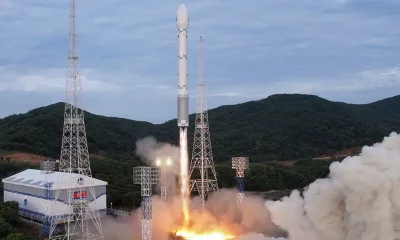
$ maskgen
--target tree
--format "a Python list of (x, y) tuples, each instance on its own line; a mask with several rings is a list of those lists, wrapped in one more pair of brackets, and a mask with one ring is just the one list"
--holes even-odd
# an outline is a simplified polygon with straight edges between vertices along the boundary
[(0, 239), (3, 239), (7, 237), (13, 230), (13, 229), (12, 225), (11, 225), (2, 218), (0, 218)]
[(25, 234), (21, 233), (12, 233), (8, 235), (6, 239), (7, 240), (28, 240), (28, 238)]
[(14, 201), (8, 201), (10, 202), (6, 202), (0, 205), (0, 217), (4, 219), (6, 222), (10, 223), (14, 223), (17, 221), (18, 217), (18, 203)]

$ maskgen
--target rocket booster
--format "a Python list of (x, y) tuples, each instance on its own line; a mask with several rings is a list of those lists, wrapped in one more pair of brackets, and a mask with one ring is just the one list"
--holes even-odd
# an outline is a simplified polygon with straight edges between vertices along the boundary
[(189, 127), (188, 91), (188, 83), (187, 46), (187, 32), (189, 19), (188, 18), (188, 12), (187, 8), (183, 3), (178, 7), (176, 20), (177, 24), (178, 32), (179, 49), (178, 60), (179, 67), (178, 68), (178, 120), (178, 127)]

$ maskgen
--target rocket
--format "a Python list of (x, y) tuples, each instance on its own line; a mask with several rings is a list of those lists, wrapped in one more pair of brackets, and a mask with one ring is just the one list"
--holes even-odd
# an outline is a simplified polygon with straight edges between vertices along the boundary
[(187, 53), (187, 40), (188, 36), (187, 32), (189, 19), (188, 18), (188, 12), (187, 7), (183, 4), (178, 6), (176, 21), (178, 32), (178, 50), (179, 48), (178, 57), (178, 100), (177, 104), (178, 108), (178, 112), (177, 123), (179, 128), (180, 144), (180, 183), (181, 193), (185, 223), (188, 223), (189, 219), (188, 203), (187, 200), (189, 196), (189, 178), (188, 173), (189, 169), (188, 158), (187, 131), (189, 125), (188, 92), (188, 76)]
[(188, 36), (187, 32), (189, 19), (188, 18), (188, 12), (187, 8), (183, 3), (178, 7), (176, 20), (178, 32), (179, 51), (178, 56), (178, 116), (177, 121), (178, 127), (189, 127), (188, 90), (188, 83), (187, 46), (187, 40)]

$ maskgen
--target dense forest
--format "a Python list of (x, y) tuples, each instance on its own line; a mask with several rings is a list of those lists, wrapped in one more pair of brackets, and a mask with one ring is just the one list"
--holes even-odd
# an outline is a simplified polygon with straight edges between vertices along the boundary
[[(379, 141), (392, 131), (398, 131), (400, 127), (400, 95), (373, 103), (358, 105), (329, 101), (313, 95), (289, 94), (277, 94), (262, 100), (227, 106), (223, 106), (209, 110), (209, 118), (214, 157), (216, 163), (228, 162), (231, 156), (240, 155), (249, 156), (252, 162), (263, 162), (271, 160), (290, 160), (330, 153), (347, 148), (369, 144)], [(137, 159), (134, 154), (135, 142), (140, 138), (152, 135), (161, 141), (176, 143), (178, 138), (178, 133), (175, 120), (171, 120), (162, 124), (156, 124), (112, 117), (105, 117), (85, 112), (85, 120), (90, 153), (107, 158), (128, 160)], [(24, 151), (57, 158), (60, 151), (64, 103), (58, 103), (52, 105), (35, 109), (24, 114), (13, 115), (0, 120), (0, 149), (7, 150)], [(189, 140), (192, 139), (194, 127), (189, 130)], [(194, 115), (189, 117), (193, 124)]]
[[(310, 158), (321, 155), (328, 154), (351, 147), (368, 145), (381, 140), (392, 131), (398, 131), (400, 127), (400, 95), (369, 104), (357, 105), (329, 101), (316, 96), (295, 94), (279, 94), (260, 100), (235, 105), (218, 107), (209, 111), (209, 117), (214, 158), (220, 187), (230, 188), (235, 186), (235, 173), (231, 168), (229, 159), (233, 156), (250, 156), (251, 166), (246, 175), (246, 191), (263, 191), (302, 188), (317, 179), (328, 176), (330, 161), (317, 161)], [(139, 205), (140, 197), (139, 186), (133, 185), (132, 176), (132, 167), (140, 164), (140, 160), (135, 154), (135, 143), (138, 139), (152, 135), (160, 141), (177, 144), (178, 134), (175, 119), (162, 124), (155, 124), (111, 117), (105, 117), (85, 112), (85, 119), (93, 176), (108, 182), (108, 203), (128, 209)], [(0, 120), (0, 150), (26, 152), (57, 158), (60, 151), (64, 103), (58, 103), (33, 110), (27, 113), (9, 116)], [(32, 166), (3, 163), (0, 167), (2, 176), (8, 176), (17, 170), (27, 168)], [(297, 160), (293, 166), (278, 164), (283, 160)], [(189, 140), (193, 137), (193, 126), (189, 133)], [(194, 115), (190, 116), (192, 123)]]

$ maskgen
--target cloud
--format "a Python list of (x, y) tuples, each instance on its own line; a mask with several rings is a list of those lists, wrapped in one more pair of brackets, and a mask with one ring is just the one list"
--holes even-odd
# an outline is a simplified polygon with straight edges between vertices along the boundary
[[(19, 72), (13, 67), (0, 67), (0, 75), (3, 77), (0, 83), (0, 92), (5, 91), (12, 91), (35, 92), (42, 93), (47, 91), (56, 92), (65, 92), (66, 86), (66, 75), (67, 69), (45, 69), (32, 70), (25, 72)], [(85, 90), (85, 92), (108, 92), (119, 91), (122, 89), (119, 85), (103, 81), (96, 79), (96, 75), (101, 75), (90, 69), (83, 69), (80, 71), (84, 74), (81, 76), (82, 86)]]
[[(388, 77), (382, 82), (371, 75), (371, 70), (380, 72), (398, 66), (399, 58), (396, 53), (400, 47), (400, 32), (392, 27), (400, 24), (400, 18), (395, 14), (383, 14), (385, 9), (392, 12), (400, 11), (400, 5), (391, 0), (352, 0), (344, 1), (326, 0), (318, 1), (312, 0), (254, 1), (250, 5), (238, 0), (226, 2), (206, 0), (187, 3), (190, 17), (189, 32), (189, 88), (192, 99), (196, 94), (198, 35), (204, 36), (204, 75), (210, 100), (210, 107), (250, 100), (278, 92), (306, 92), (328, 94), (326, 90), (345, 91), (359, 96), (360, 101), (366, 101), (363, 91), (376, 87), (394, 86), (398, 82), (391, 76), (392, 85), (388, 85)], [(77, 2), (77, 21), (78, 49), (84, 85), (83, 91), (93, 94), (107, 90), (114, 93), (112, 97), (105, 95), (111, 105), (121, 106), (123, 102), (131, 102), (134, 115), (127, 115), (127, 109), (105, 111), (104, 105), (96, 105), (94, 96), (87, 99), (95, 112), (100, 110), (109, 114), (153, 121), (175, 117), (173, 104), (170, 109), (163, 107), (161, 103), (175, 103), (177, 83), (177, 36), (175, 20), (176, 9), (180, 2), (173, 0), (166, 5), (161, 0), (128, 2), (120, 0), (86, 1)], [(0, 11), (0, 63), (1, 69), (0, 88), (4, 91), (26, 91), (50, 94), (65, 89), (62, 85), (65, 80), (68, 49), (68, 2), (38, 0), (34, 1), (25, 0), (15, 1), (4, 1)], [(10, 104), (3, 112), (30, 110)], [(134, 101), (147, 98), (137, 107)], [(343, 95), (340, 100), (346, 101), (349, 97)]]
[(362, 71), (350, 76), (339, 76), (335, 78), (327, 77), (320, 79), (293, 79), (271, 82), (273, 83), (251, 85), (245, 83), (242, 85), (220, 89), (221, 92), (212, 90), (207, 96), (212, 97), (226, 97), (251, 99), (264, 98), (272, 94), (279, 93), (293, 93), (318, 94), (344, 92), (351, 94), (368, 90), (390, 87), (400, 87), (400, 67), (394, 67), (392, 68), (377, 70), (368, 70)]

